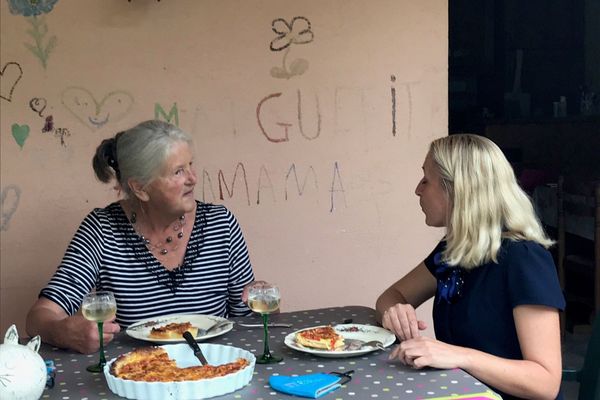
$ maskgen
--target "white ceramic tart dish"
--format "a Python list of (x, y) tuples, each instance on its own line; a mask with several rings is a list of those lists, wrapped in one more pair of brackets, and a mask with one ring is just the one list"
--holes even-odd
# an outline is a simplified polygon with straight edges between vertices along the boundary
[[(231, 346), (203, 343), (199, 344), (209, 364), (218, 365), (232, 362), (239, 358), (245, 358), (250, 364), (243, 369), (228, 375), (214, 378), (191, 381), (169, 382), (141, 382), (121, 379), (111, 375), (110, 368), (116, 358), (109, 361), (104, 368), (104, 374), (110, 390), (117, 395), (130, 399), (151, 400), (172, 400), (205, 399), (233, 392), (247, 385), (252, 378), (256, 360), (255, 356), (248, 351)], [(200, 365), (187, 343), (160, 346), (166, 350), (170, 358), (176, 361), (177, 366), (182, 368)]]

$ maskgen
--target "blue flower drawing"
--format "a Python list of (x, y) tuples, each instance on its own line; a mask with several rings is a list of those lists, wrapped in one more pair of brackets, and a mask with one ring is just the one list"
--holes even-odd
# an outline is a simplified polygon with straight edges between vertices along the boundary
[(58, 0), (7, 0), (9, 5), (10, 12), (14, 15), (20, 15), (28, 17), (32, 16), (36, 16), (50, 12)]
[(309, 64), (307, 60), (300, 58), (293, 61), (288, 68), (287, 61), (287, 57), (292, 44), (304, 44), (311, 43), (315, 37), (312, 31), (310, 22), (306, 17), (298, 16), (292, 19), (290, 23), (281, 18), (273, 20), (272, 25), (272, 29), (278, 36), (270, 42), (270, 47), (271, 51), (280, 51), (285, 50), (281, 67), (273, 67), (271, 70), (271, 76), (278, 78), (282, 78), (289, 79), (294, 76), (303, 74), (308, 68)]
[(31, 25), (31, 29), (27, 31), (33, 39), (35, 43), (24, 43), (25, 47), (37, 57), (41, 63), (44, 69), (46, 69), (48, 58), (51, 51), (56, 47), (57, 39), (54, 35), (50, 36), (46, 42), (45, 37), (48, 32), (48, 27), (42, 14), (48, 14), (59, 0), (7, 0), (11, 14), (16, 15), (21, 15), (25, 17)]

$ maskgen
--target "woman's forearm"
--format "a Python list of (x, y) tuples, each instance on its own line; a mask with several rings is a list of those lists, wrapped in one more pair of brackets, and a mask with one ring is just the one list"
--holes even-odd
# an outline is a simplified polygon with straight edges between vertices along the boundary
[[(27, 332), (30, 336), (40, 335), (43, 342), (62, 348), (66, 348), (86, 354), (92, 353), (98, 351), (99, 345), (99, 336), (98, 327), (95, 322), (86, 320), (83, 316), (78, 314), (70, 316), (56, 304), (46, 299), (39, 299), (28, 314), (26, 326)], [(103, 323), (103, 338), (105, 344), (109, 343), (120, 330), (119, 325), (112, 320)]]
[(405, 304), (407, 301), (401, 293), (392, 287), (390, 287), (382, 293), (379, 297), (376, 302), (376, 318), (379, 323), (383, 322), (382, 321), (382, 316), (385, 311), (392, 306), (396, 304), (401, 303)]
[(43, 342), (62, 348), (69, 348), (67, 337), (66, 330), (63, 326), (66, 322), (67, 317), (66, 313), (55, 310), (45, 307), (38, 307), (34, 306), (27, 315), (26, 324), (26, 330), (28, 335), (32, 337), (38, 335), (41, 337)]
[(458, 366), (483, 382), (500, 390), (518, 397), (533, 399), (555, 399), (559, 390), (561, 378), (560, 373), (550, 371), (541, 364), (530, 360), (514, 360), (501, 358), (473, 349), (463, 348), (462, 364)]

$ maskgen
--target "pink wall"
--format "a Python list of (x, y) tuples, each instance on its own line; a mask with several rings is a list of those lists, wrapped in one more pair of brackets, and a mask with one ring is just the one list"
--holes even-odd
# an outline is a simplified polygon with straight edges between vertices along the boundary
[[(0, 332), (15, 322), (24, 333), (24, 315), (55, 269), (77, 225), (91, 208), (103, 206), (117, 198), (115, 191), (93, 179), (90, 160), (99, 141), (142, 120), (160, 117), (176, 123), (194, 136), (200, 181), (196, 193), (198, 199), (225, 204), (237, 215), (245, 234), (257, 277), (278, 283), (283, 291), (283, 311), (349, 304), (372, 305), (380, 292), (423, 259), (443, 233), (425, 226), (414, 190), (429, 141), (447, 133), (447, 1), (349, 0), (309, 2), (283, 1), (85, 1), (59, 0), (44, 19), (47, 29), (39, 47), (44, 50), (53, 36), (57, 41), (47, 57), (35, 54), (23, 44), (34, 43), (31, 18), (9, 13), (7, 2), (0, 2), (2, 88), (0, 133), (2, 206), (0, 308)], [(310, 22), (313, 35), (305, 44), (292, 44), (284, 61), (285, 51), (271, 51), (273, 21), (280, 18), (290, 25), (295, 16)], [(304, 191), (300, 194), (289, 172), (294, 166), (300, 183), (308, 176)], [(45, 124), (51, 116), (54, 127)]]

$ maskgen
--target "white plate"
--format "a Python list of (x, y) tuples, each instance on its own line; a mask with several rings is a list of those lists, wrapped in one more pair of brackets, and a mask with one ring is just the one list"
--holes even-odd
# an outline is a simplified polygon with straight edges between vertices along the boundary
[[(156, 339), (149, 336), (152, 328), (162, 326), (171, 323), (180, 323), (189, 322), (194, 326), (200, 329), (207, 329), (217, 323), (228, 320), (218, 316), (194, 314), (184, 315), (178, 314), (176, 315), (170, 315), (141, 320), (133, 324), (126, 330), (126, 334), (133, 338), (147, 341), (159, 344), (168, 344), (186, 342), (184, 338), (164, 339)], [(195, 340), (200, 341), (222, 335), (233, 329), (233, 321), (231, 323), (217, 329), (204, 336), (197, 336)]]
[[(168, 399), (172, 400), (205, 399), (233, 392), (247, 385), (252, 379), (256, 359), (254, 355), (248, 351), (236, 347), (204, 343), (199, 345), (208, 362), (213, 365), (219, 365), (232, 362), (238, 358), (246, 358), (250, 364), (245, 368), (232, 374), (220, 377), (191, 381), (165, 382), (146, 382), (126, 380), (110, 375), (110, 367), (116, 358), (109, 361), (105, 366), (103, 371), (109, 387), (112, 392), (118, 395), (129, 399), (160, 400)], [(187, 343), (162, 346), (178, 366), (182, 368), (200, 364)]]
[[(396, 338), (394, 334), (383, 328), (371, 325), (353, 324), (341, 324), (334, 327), (335, 331), (346, 339), (350, 339), (361, 340), (366, 342), (374, 340), (380, 341), (385, 348), (394, 343)], [(284, 342), (287, 346), (295, 350), (323, 357), (336, 358), (357, 356), (378, 350), (376, 347), (367, 347), (357, 350), (329, 350), (308, 348), (297, 343), (295, 339), (296, 333), (307, 329), (311, 329), (324, 326), (322, 325), (309, 328), (305, 328), (289, 334), (285, 337)]]

